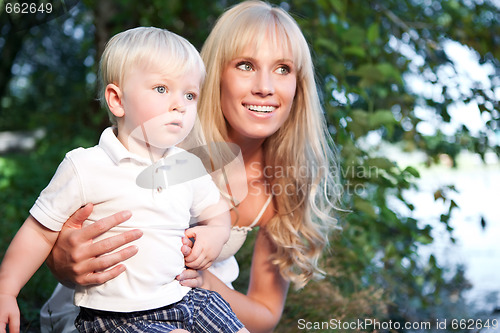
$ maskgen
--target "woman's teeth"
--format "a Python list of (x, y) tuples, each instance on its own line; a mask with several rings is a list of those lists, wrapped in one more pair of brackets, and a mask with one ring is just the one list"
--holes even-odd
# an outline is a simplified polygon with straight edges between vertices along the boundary
[(273, 106), (266, 106), (250, 105), (245, 106), (250, 110), (256, 112), (268, 113), (273, 111), (277, 108)]

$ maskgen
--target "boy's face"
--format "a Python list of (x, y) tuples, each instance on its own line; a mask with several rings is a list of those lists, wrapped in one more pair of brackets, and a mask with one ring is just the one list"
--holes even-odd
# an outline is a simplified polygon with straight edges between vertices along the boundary
[(156, 71), (152, 68), (146, 68), (142, 66), (138, 66), (126, 74), (122, 86), (122, 105), (125, 111), (125, 115), (119, 125), (119, 132), (126, 132), (129, 136), (128, 140), (135, 140), (144, 141), (157, 148), (167, 148), (175, 145), (182, 141), (189, 133), (193, 127), (196, 118), (197, 104), (200, 89), (201, 75), (198, 71), (193, 70), (180, 74), (165, 74), (165, 71)]

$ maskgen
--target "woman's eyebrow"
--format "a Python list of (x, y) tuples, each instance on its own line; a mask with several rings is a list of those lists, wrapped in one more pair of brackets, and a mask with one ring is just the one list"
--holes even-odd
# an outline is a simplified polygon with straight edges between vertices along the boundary
[[(243, 60), (247, 60), (251, 62), (259, 62), (259, 59), (253, 56), (246, 56), (242, 55), (234, 58), (233, 61)], [(287, 58), (280, 58), (273, 61), (276, 63), (294, 63), (293, 59)]]
[(277, 61), (278, 62), (287, 62), (294, 63), (293, 59), (286, 58), (282, 58)]

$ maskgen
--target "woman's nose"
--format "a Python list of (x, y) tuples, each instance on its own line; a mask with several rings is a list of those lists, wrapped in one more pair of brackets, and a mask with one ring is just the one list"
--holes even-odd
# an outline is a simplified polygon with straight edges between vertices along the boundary
[(259, 71), (256, 76), (253, 91), (254, 94), (265, 97), (266, 96), (274, 94), (274, 84), (272, 76), (273, 75), (264, 71)]

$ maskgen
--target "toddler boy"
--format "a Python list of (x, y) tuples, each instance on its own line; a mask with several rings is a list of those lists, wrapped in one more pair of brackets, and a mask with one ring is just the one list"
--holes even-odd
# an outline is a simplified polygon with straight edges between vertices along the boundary
[[(194, 253), (201, 253), (192, 268), (206, 269), (219, 254), (223, 245), (229, 238), (230, 218), (224, 203), (217, 188), (197, 157), (174, 146), (186, 138), (195, 124), (197, 100), (205, 72), (203, 63), (196, 49), (185, 39), (164, 29), (139, 27), (117, 34), (107, 44), (100, 63), (101, 101), (106, 103), (113, 126), (103, 131), (98, 145), (88, 149), (78, 148), (68, 153), (49, 184), (42, 192), (31, 210), (29, 216), (9, 246), (0, 268), (0, 333), (5, 331), (5, 325), (9, 324), (10, 332), (19, 332), (19, 312), (16, 301), (17, 294), (48, 256), (64, 223), (74, 211), (88, 203), (94, 203), (93, 211), (86, 223), (91, 223), (124, 209), (130, 209), (133, 217), (100, 237), (106, 238), (130, 228), (140, 228), (144, 235), (135, 242), (140, 252), (125, 262), (128, 270), (102, 285), (77, 286), (74, 302), (81, 310), (75, 324), (80, 332), (108, 332), (115, 329), (121, 332), (181, 332), (183, 328), (193, 332), (247, 332), (225, 301), (215, 292), (181, 286), (175, 278), (185, 267), (181, 248), (184, 235), (195, 238)], [(201, 225), (187, 230), (191, 217), (196, 217)]]

